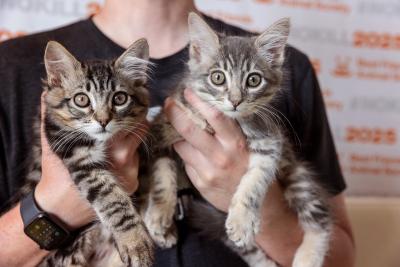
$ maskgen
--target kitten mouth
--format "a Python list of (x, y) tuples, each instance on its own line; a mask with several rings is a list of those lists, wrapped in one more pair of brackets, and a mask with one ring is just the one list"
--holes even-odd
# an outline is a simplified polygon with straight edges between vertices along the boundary
[(104, 135), (104, 134), (108, 134), (112, 133), (107, 130), (103, 128), (101, 129), (95, 133), (97, 134)]
[(226, 116), (230, 117), (231, 118), (235, 118), (239, 117), (239, 113), (240, 114), (237, 110), (231, 109), (233, 110), (227, 110), (224, 112)]
[(112, 135), (113, 134), (109, 131), (105, 130), (100, 130), (98, 131), (92, 136), (96, 139), (100, 141), (104, 141), (109, 139)]

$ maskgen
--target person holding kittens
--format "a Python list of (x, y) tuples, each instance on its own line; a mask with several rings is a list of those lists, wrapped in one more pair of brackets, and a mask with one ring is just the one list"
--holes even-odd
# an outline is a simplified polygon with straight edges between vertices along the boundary
[[(183, 72), (188, 56), (187, 16), (190, 11), (196, 11), (193, 1), (189, 0), (135, 0), (107, 0), (101, 12), (93, 17), (59, 29), (7, 41), (0, 45), (0, 111), (0, 201), (2, 214), (0, 218), (0, 244), (8, 244), (0, 250), (0, 266), (36, 266), (48, 252), (39, 248), (37, 244), (24, 234), (19, 205), (10, 207), (11, 199), (21, 185), (26, 171), (24, 163), (30, 149), (32, 120), (39, 105), (42, 88), (40, 79), (44, 77), (43, 52), (47, 42), (53, 40), (60, 42), (79, 59), (114, 59), (135, 40), (144, 37), (149, 41), (151, 61), (155, 64), (149, 86), (151, 97), (151, 106), (161, 106)], [(285, 64), (290, 70), (287, 95), (281, 100), (280, 111), (287, 117), (294, 129), (291, 137), (300, 158), (308, 161), (332, 196), (329, 200), (335, 218), (329, 252), (324, 266), (354, 266), (354, 243), (351, 229), (344, 206), (343, 192), (345, 185), (338, 163), (317, 80), (307, 57), (294, 48), (289, 47)], [(216, 112), (206, 112), (203, 103), (189, 91), (185, 98), (201, 112), (216, 132), (212, 137), (193, 123), (172, 100), (166, 100), (165, 105), (169, 121), (185, 140), (174, 145), (175, 150), (183, 160), (189, 178), (204, 199), (222, 212), (226, 212), (236, 187), (248, 166), (249, 153), (243, 135), (235, 121)], [(50, 151), (46, 139), (42, 134), (42, 177), (35, 191), (35, 200), (44, 211), (56, 217), (72, 232), (93, 221), (93, 212), (86, 201), (80, 197), (60, 159)], [(260, 231), (256, 238), (257, 245), (279, 266), (291, 266), (295, 251), (301, 242), (303, 234), (295, 214), (287, 207), (279, 184), (273, 183), (261, 208), (261, 220)], [(244, 262), (220, 242), (203, 240), (184, 218), (178, 222), (178, 245), (169, 249), (157, 250), (155, 256), (155, 266), (246, 266)], [(124, 136), (112, 141), (109, 150), (115, 173), (130, 195), (138, 188), (137, 175), (139, 158), (135, 152), (141, 140), (133, 136)], [(250, 33), (207, 16), (202, 15), (209, 25), (217, 31), (244, 36)]]

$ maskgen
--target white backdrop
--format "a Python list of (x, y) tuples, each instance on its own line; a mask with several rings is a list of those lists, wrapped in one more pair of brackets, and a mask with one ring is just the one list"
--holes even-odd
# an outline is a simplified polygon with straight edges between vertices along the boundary
[[(341, 163), (349, 187), (348, 194), (400, 195), (400, 153), (399, 138), (400, 90), (396, 92), (400, 83), (400, 1), (394, 0), (197, 0), (199, 9), (210, 15), (251, 30), (262, 30), (275, 20), (284, 17), (291, 17), (293, 26), (290, 43), (309, 55), (318, 74), (328, 111), (329, 118)], [(49, 29), (84, 18), (100, 9), (103, 1), (73, 0), (0, 0), (0, 41), (30, 33)]]

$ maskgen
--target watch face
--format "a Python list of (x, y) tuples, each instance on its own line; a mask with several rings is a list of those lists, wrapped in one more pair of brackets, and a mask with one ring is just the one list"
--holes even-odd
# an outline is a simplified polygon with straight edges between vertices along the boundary
[(54, 223), (48, 218), (44, 214), (40, 214), (37, 218), (32, 221), (24, 230), (26, 234), (38, 243), (40, 247), (45, 249), (50, 250), (57, 248), (68, 236), (67, 232), (59, 226)]

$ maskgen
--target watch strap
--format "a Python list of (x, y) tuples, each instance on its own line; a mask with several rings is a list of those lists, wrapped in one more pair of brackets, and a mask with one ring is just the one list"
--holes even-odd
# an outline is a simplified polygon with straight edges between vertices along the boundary
[(39, 213), (44, 213), (39, 207), (36, 202), (34, 196), (34, 190), (32, 190), (28, 195), (21, 200), (21, 204), (20, 211), (23, 222), (25, 226), (26, 226), (36, 218)]
[[(39, 207), (35, 200), (34, 194), (34, 190), (21, 199), (20, 210), (21, 216), (24, 226), (24, 232), (33, 240), (39, 245), (41, 249), (52, 250), (61, 248), (68, 245), (73, 241), (76, 236), (70, 233), (57, 218), (48, 214)], [(40, 233), (36, 232), (38, 231), (43, 231)], [(40, 223), (40, 226), (37, 224)]]

